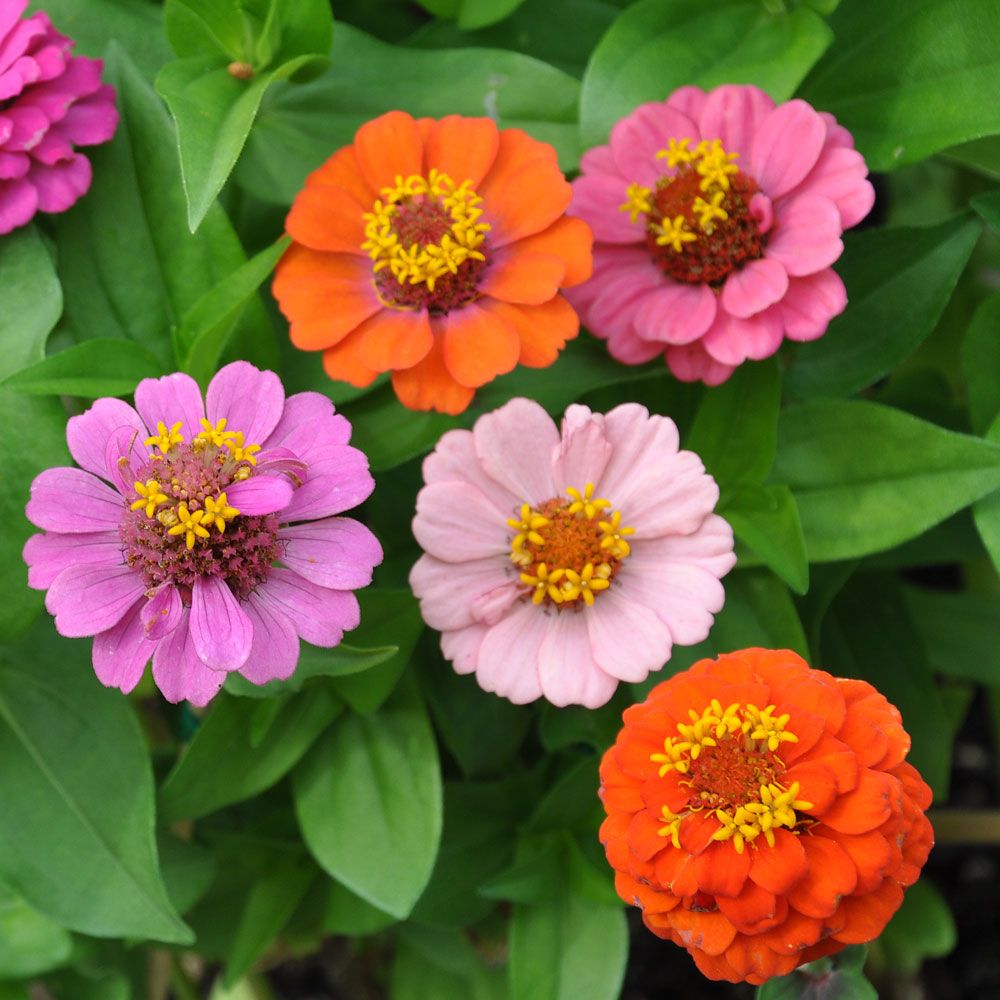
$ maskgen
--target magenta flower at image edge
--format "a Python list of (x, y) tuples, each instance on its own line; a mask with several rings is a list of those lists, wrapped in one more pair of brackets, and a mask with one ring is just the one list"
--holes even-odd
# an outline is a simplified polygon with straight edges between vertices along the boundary
[(368, 497), (374, 486), (365, 455), (348, 444), (352, 427), (325, 396), (307, 391), (286, 398), (279, 376), (237, 360), (213, 377), (204, 400), (195, 380), (182, 373), (142, 381), (135, 390), (135, 406), (105, 397), (67, 424), (68, 449), (81, 468), (52, 468), (35, 477), (25, 514), (43, 532), (30, 538), (23, 549), (32, 588), (47, 589), (46, 604), (62, 636), (94, 636), (93, 664), (101, 683), (129, 693), (138, 683), (150, 658), (156, 683), (167, 699), (204, 705), (219, 691), (228, 672), (237, 671), (256, 685), (291, 676), (297, 666), (300, 639), (330, 648), (359, 623), (359, 605), (352, 591), (369, 584), (383, 551), (366, 526), (339, 515)]
[(100, 84), (102, 61), (69, 55), (74, 42), (54, 29), (47, 15), (41, 11), (22, 19), (28, 0), (5, 0), (0, 7), (0, 235), (28, 223), (37, 212), (56, 213), (67, 210), (91, 187), (91, 163), (74, 147), (96, 145), (110, 140), (119, 122), (112, 87)]
[(723, 85), (707, 93), (691, 85), (675, 91), (666, 101), (644, 104), (614, 125), (608, 145), (591, 149), (582, 159), (569, 213), (588, 221), (596, 236), (593, 278), (566, 294), (589, 330), (608, 342), (610, 354), (624, 363), (640, 364), (662, 354), (678, 379), (719, 385), (746, 359), (759, 360), (774, 355), (784, 338), (807, 342), (823, 335), (831, 319), (843, 311), (847, 301), (845, 286), (831, 267), (843, 252), (842, 231), (859, 223), (875, 201), (864, 158), (855, 150), (851, 134), (830, 115), (796, 99), (778, 106), (756, 86)]
[(472, 430), (448, 431), (425, 461), (413, 532), (424, 553), (411, 571), (410, 582), (427, 623), (442, 632), (441, 649), (459, 673), (474, 673), (480, 686), (520, 704), (544, 697), (557, 706), (580, 704), (595, 709), (609, 700), (620, 681), (640, 682), (670, 659), (673, 644), (690, 645), (704, 640), (725, 598), (720, 578), (736, 564), (732, 529), (714, 511), (719, 489), (694, 453), (679, 450), (677, 428), (669, 418), (649, 414), (640, 404), (626, 403), (602, 416), (579, 404), (568, 407), (560, 430), (537, 402), (516, 398), (477, 421)]

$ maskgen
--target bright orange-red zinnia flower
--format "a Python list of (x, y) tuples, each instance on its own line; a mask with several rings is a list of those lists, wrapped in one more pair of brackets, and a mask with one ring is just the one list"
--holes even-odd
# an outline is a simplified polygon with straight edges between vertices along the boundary
[(501, 130), (488, 118), (415, 119), (395, 110), (361, 126), (352, 145), (341, 149), (310, 176), (293, 204), (286, 225), (294, 243), (278, 265), (273, 291), (290, 325), (292, 343), (305, 350), (322, 350), (329, 376), (361, 387), (389, 369), (398, 398), (408, 407), (458, 413), (469, 405), (475, 389), (517, 366), (547, 367), (579, 329), (577, 315), (558, 290), (585, 281), (592, 269), (592, 236), (586, 222), (564, 216), (572, 190), (560, 171), (553, 148), (516, 129)]
[(654, 688), (646, 701), (624, 712), (624, 727), (601, 763), (601, 795), (608, 815), (600, 831), (621, 897), (642, 909), (644, 922), (653, 932), (686, 948), (706, 977), (758, 984), (841, 948), (877, 938), (903, 899), (903, 888), (916, 881), (934, 840), (925, 812), (932, 794), (915, 769), (904, 760), (911, 744), (897, 709), (867, 682), (837, 678), (810, 667), (794, 652), (749, 649), (701, 662)]

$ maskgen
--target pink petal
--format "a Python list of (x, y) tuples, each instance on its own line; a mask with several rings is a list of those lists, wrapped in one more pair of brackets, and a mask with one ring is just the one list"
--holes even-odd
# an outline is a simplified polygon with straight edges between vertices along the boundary
[(716, 297), (711, 288), (705, 284), (687, 285), (668, 281), (663, 286), (645, 297), (635, 315), (634, 323), (636, 332), (641, 338), (661, 344), (682, 344), (694, 341), (707, 331), (715, 319), (717, 311)]
[(839, 212), (835, 204), (827, 198), (809, 195), (795, 199), (779, 210), (775, 226), (766, 250), (767, 255), (782, 264), (790, 276), (801, 276), (811, 274), (829, 266), (838, 259), (843, 250)]
[(476, 680), (484, 690), (495, 693), (517, 704), (525, 704), (539, 698), (542, 693), (537, 666), (538, 653), (552, 625), (551, 616), (541, 608), (526, 602), (516, 605), (508, 615), (486, 633), (479, 648), (476, 666)]
[(170, 583), (163, 583), (152, 594), (141, 610), (141, 620), (145, 636), (151, 640), (159, 640), (170, 634), (180, 623), (183, 606), (178, 588)]
[(619, 494), (644, 460), (658, 463), (671, 460), (678, 453), (679, 437), (677, 427), (670, 418), (649, 413), (645, 406), (637, 403), (624, 403), (605, 414), (604, 431), (612, 446), (612, 455), (604, 474), (597, 484), (597, 494), (609, 498), (617, 508), (620, 501)]
[(92, 170), (89, 160), (81, 154), (74, 154), (70, 160), (48, 166), (37, 162), (30, 170), (27, 179), (37, 190), (39, 210), (50, 213), (59, 213), (67, 210), (74, 205), (79, 198), (89, 190), (92, 178)]
[(280, 420), (265, 442), (261, 442), (263, 449), (286, 448), (305, 461), (310, 462), (314, 451), (323, 450), (329, 445), (348, 444), (351, 434), (351, 425), (342, 415), (336, 414), (334, 406), (328, 397), (316, 392), (302, 392), (287, 398)]
[(183, 373), (175, 373), (156, 379), (150, 378), (142, 380), (137, 386), (134, 396), (136, 408), (151, 434), (156, 433), (157, 422), (162, 422), (169, 428), (178, 421), (182, 422), (181, 432), (189, 442), (202, 430), (200, 421), (205, 415), (200, 389), (194, 379)]
[(749, 214), (756, 220), (758, 231), (761, 235), (768, 233), (772, 229), (774, 221), (774, 209), (772, 200), (758, 190), (752, 197), (748, 206)]
[(256, 597), (263, 603), (290, 620), (299, 636), (315, 646), (332, 647), (340, 643), (345, 632), (357, 628), (360, 622), (360, 609), (354, 593), (347, 590), (336, 590), (318, 585), (287, 569), (276, 567), (271, 570), (266, 581), (256, 590)]
[(641, 105), (615, 125), (610, 135), (610, 145), (618, 173), (629, 180), (652, 189), (661, 177), (673, 171), (667, 169), (665, 161), (657, 158), (657, 153), (667, 148), (669, 140), (691, 139), (691, 148), (697, 145), (701, 137), (695, 124), (688, 116), (663, 102), (652, 102)]
[(382, 561), (383, 553), (378, 541), (368, 528), (353, 519), (341, 517), (333, 517), (282, 528), (279, 532), (279, 539), (285, 543), (285, 550), (281, 560), (286, 566), (308, 580), (321, 586), (342, 590), (352, 590), (370, 585), (374, 567)]
[(117, 531), (126, 508), (119, 494), (88, 472), (74, 468), (51, 468), (40, 473), (31, 484), (31, 497), (26, 507), (26, 515), (33, 524), (48, 531), (76, 534), (113, 530)]
[(685, 535), (674, 535), (645, 541), (639, 550), (640, 562), (659, 565), (682, 563), (702, 568), (717, 578), (721, 578), (732, 569), (736, 562), (733, 530), (724, 518), (716, 514), (710, 514), (695, 532)]
[(475, 449), (475, 441), (471, 431), (456, 429), (447, 432), (440, 438), (434, 450), (424, 461), (422, 469), (424, 480), (427, 484), (452, 481), (467, 482), (474, 486), (500, 511), (513, 515), (522, 500), (488, 475), (484, 470)]
[(736, 164), (745, 172), (750, 172), (750, 154), (755, 134), (763, 120), (774, 107), (772, 99), (760, 89), (749, 85), (724, 85), (714, 89), (708, 94), (698, 120), (701, 138), (709, 141), (719, 139), (727, 153), (736, 153), (740, 156)]
[(813, 340), (825, 333), (830, 320), (844, 311), (847, 303), (847, 292), (842, 280), (832, 269), (825, 269), (809, 276), (792, 279), (787, 293), (780, 305), (785, 334), (790, 340), (801, 341)]
[(705, 91), (695, 85), (687, 85), (679, 88), (671, 93), (665, 102), (668, 106), (684, 114), (694, 122), (699, 120), (708, 97)]
[(749, 359), (760, 360), (774, 354), (782, 342), (784, 329), (778, 308), (771, 308), (748, 319), (740, 319), (721, 311), (716, 322), (701, 341), (705, 349), (715, 360), (727, 365), (738, 365)]
[(128, 695), (137, 685), (142, 678), (146, 665), (153, 656), (157, 643), (148, 639), (144, 631), (141, 618), (142, 601), (138, 601), (114, 627), (95, 635), (92, 648), (92, 661), (96, 675), (104, 686), (118, 689)]
[(828, 198), (836, 204), (841, 217), (841, 226), (845, 229), (852, 227), (862, 220), (872, 208), (875, 198), (874, 188), (866, 178), (868, 174), (867, 166), (861, 154), (852, 148), (827, 146), (810, 172), (792, 193), (792, 197), (802, 194), (816, 195)]
[(473, 485), (461, 482), (443, 482), (426, 485), (418, 494), (412, 529), (418, 544), (428, 553), (447, 562), (458, 563), (490, 556), (505, 556), (510, 550), (510, 538), (513, 533), (507, 523), (508, 514), (497, 510)]
[(853, 137), (847, 129), (839, 125), (835, 116), (828, 112), (820, 111), (819, 114), (827, 129), (827, 143), (830, 148), (841, 147), (853, 149), (854, 145)]
[(69, 566), (56, 577), (48, 591), (45, 602), (47, 610), (54, 615), (57, 632), (64, 636), (71, 637), (91, 636), (115, 626), (145, 591), (141, 576), (128, 565), (78, 564)]
[(309, 465), (307, 481), (295, 491), (284, 510), (283, 519), (288, 520), (302, 520), (319, 518), (341, 513), (358, 505), (372, 493), (375, 483), (369, 471), (368, 458), (360, 451), (350, 446), (334, 445), (327, 448), (322, 458), (315, 459)]
[(87, 565), (118, 566), (124, 563), (122, 545), (118, 532), (104, 531), (90, 534), (73, 534), (49, 533), (32, 535), (27, 541), (23, 550), (23, 557), (29, 568), (27, 584), (34, 589), (43, 590), (48, 588), (62, 571), (72, 565)]
[(142, 442), (148, 434), (144, 424), (132, 406), (116, 398), (102, 398), (97, 400), (83, 413), (68, 419), (66, 433), (69, 449), (73, 458), (83, 469), (102, 477), (107, 475), (106, 456), (107, 446), (113, 432), (123, 426), (130, 427), (138, 433)]
[(168, 701), (176, 703), (186, 700), (199, 707), (205, 706), (219, 691), (226, 678), (225, 671), (211, 669), (204, 665), (197, 655), (189, 625), (190, 612), (185, 608), (177, 628), (164, 640), (157, 644), (153, 654), (153, 677), (158, 687)]
[(685, 345), (669, 346), (666, 351), (666, 360), (672, 374), (681, 382), (693, 382), (700, 381), (709, 386), (716, 386), (726, 381), (735, 369), (734, 366), (722, 364), (709, 355), (700, 341)]
[(113, 483), (120, 494), (124, 497), (134, 496), (134, 483), (140, 479), (141, 471), (149, 462), (149, 454), (143, 445), (144, 431), (140, 432), (130, 426), (122, 426), (114, 430), (108, 439), (105, 454), (105, 467), (103, 475)]
[(479, 653), (484, 639), (489, 630), (486, 626), (475, 625), (469, 627), (443, 633), (441, 637), (441, 648), (443, 656), (452, 662), (455, 672), (463, 675), (475, 672), (477, 668)]
[(250, 653), (253, 635), (252, 623), (227, 583), (219, 577), (196, 577), (192, 590), (189, 625), (195, 652), (204, 665), (216, 671), (237, 671), (246, 661)]
[(562, 440), (555, 454), (554, 480), (558, 493), (565, 493), (566, 486), (581, 489), (588, 483), (596, 483), (600, 481), (613, 448), (603, 431), (603, 416), (593, 414), (588, 407), (575, 404), (567, 408), (562, 425)]
[[(492, 557), (455, 563), (445, 562), (425, 554), (416, 563), (409, 574), (409, 584), (420, 603), (422, 616), (430, 627), (443, 631), (464, 628), (473, 624), (495, 624), (516, 598), (519, 590), (510, 560)], [(504, 571), (511, 566), (510, 574)]]
[(783, 104), (776, 108), (760, 123), (753, 141), (751, 153), (751, 172), (762, 190), (773, 200), (780, 198), (797, 186), (815, 165), (823, 148), (826, 137), (826, 126), (816, 111), (804, 101), (797, 99)]
[[(8, 153), (0, 149), (0, 180), (10, 180), (22, 178), (26, 175), (31, 165), (31, 159), (29, 155), (24, 153)], [(0, 131), (0, 146), (2, 146), (2, 131)], [(0, 122), (2, 122), (2, 116), (0, 116)], [(0, 194), (0, 200), (4, 196)]]
[(543, 693), (547, 700), (560, 708), (574, 703), (597, 709), (608, 701), (617, 687), (617, 679), (604, 672), (596, 663), (590, 647), (586, 618), (590, 608), (579, 610), (565, 610), (553, 615), (538, 654), (538, 671)]
[(551, 498), (555, 493), (551, 460), (552, 454), (559, 442), (559, 435), (553, 420), (537, 402), (523, 398), (515, 398), (495, 411), (480, 417), (473, 427), (475, 449), (487, 474), (524, 502), (536, 504)]
[(114, 89), (105, 86), (92, 96), (76, 102), (68, 109), (64, 118), (59, 122), (58, 129), (64, 134), (77, 146), (90, 146), (104, 143), (112, 138), (118, 125), (119, 115), (114, 103)]
[(25, 179), (0, 184), (0, 236), (28, 223), (38, 209), (38, 195), (34, 186)]
[(654, 611), (635, 599), (624, 581), (597, 595), (593, 606), (584, 610), (592, 654), (596, 664), (606, 673), (619, 680), (637, 683), (643, 681), (650, 672), (658, 670), (669, 660), (672, 648), (672, 637), (669, 629)]
[(255, 594), (251, 594), (243, 607), (252, 625), (253, 638), (249, 657), (240, 669), (241, 675), (254, 684), (261, 685), (274, 680), (285, 680), (294, 674), (299, 658), (299, 640), (291, 621), (273, 606), (259, 599)]
[(28, 0), (8, 0), (0, 9), (0, 39), (6, 39), (8, 33), (12, 30), (19, 20), (27, 7)]
[(727, 313), (738, 318), (748, 318), (762, 311), (783, 297), (788, 288), (789, 280), (784, 267), (772, 258), (765, 257), (750, 262), (728, 276), (721, 294), (721, 304)]
[(267, 475), (254, 475), (248, 479), (234, 483), (226, 491), (228, 502), (244, 515), (255, 516), (283, 512), (290, 502), (294, 491), (292, 486), (285, 477)]
[(221, 369), (211, 380), (206, 395), (207, 417), (214, 427), (220, 419), (227, 419), (226, 430), (243, 433), (247, 444), (259, 444), (268, 438), (277, 425), (282, 415), (285, 401), (284, 391), (280, 378), (271, 370), (262, 371), (245, 361), (235, 361)]
[(572, 182), (573, 198), (567, 214), (581, 218), (589, 224), (596, 240), (614, 244), (629, 244), (643, 241), (645, 237), (644, 220), (640, 217), (633, 223), (627, 213), (619, 208), (625, 202), (630, 181), (613, 174), (582, 174)]

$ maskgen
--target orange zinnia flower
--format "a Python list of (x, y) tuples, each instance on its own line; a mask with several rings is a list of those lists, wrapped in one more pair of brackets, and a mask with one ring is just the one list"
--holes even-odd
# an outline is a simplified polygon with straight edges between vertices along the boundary
[(553, 148), (516, 129), (499, 130), (489, 118), (417, 119), (395, 110), (361, 126), (352, 145), (341, 149), (311, 176), (293, 204), (286, 225), (294, 242), (278, 265), (273, 291), (289, 323), (292, 342), (303, 350), (322, 350), (329, 377), (364, 386), (389, 369), (398, 398), (409, 408), (459, 413), (469, 405), (475, 389), (517, 366), (547, 367), (578, 330), (578, 316), (558, 291), (584, 281), (592, 270), (592, 235), (586, 222), (564, 216), (572, 191), (559, 169)]
[(916, 881), (934, 840), (925, 812), (932, 792), (905, 758), (911, 744), (897, 709), (865, 681), (836, 678), (810, 667), (793, 652), (751, 649), (700, 662), (653, 689), (645, 702), (627, 709), (621, 734), (601, 762), (601, 794), (607, 814), (600, 833), (622, 898), (642, 909), (644, 922), (653, 932), (686, 948), (706, 977), (758, 984), (817, 958), (878, 936), (903, 899), (903, 888)]

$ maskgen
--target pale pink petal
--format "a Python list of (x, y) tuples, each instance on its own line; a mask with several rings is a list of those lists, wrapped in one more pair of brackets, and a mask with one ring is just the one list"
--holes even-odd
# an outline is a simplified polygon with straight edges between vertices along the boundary
[(441, 636), (441, 648), (443, 656), (452, 662), (455, 672), (463, 675), (475, 672), (477, 668), (479, 653), (483, 640), (489, 630), (486, 626), (474, 625), (459, 630), (444, 632)]
[(214, 427), (220, 419), (227, 419), (226, 431), (243, 432), (246, 444), (260, 444), (269, 437), (281, 418), (285, 402), (284, 391), (280, 378), (271, 370), (262, 371), (245, 361), (235, 361), (225, 366), (211, 379), (206, 395), (206, 409), (208, 419)]
[(563, 610), (552, 615), (546, 635), (538, 653), (538, 673), (543, 693), (547, 700), (559, 707), (575, 704), (597, 709), (608, 701), (617, 687), (618, 681), (598, 666), (591, 650), (586, 618), (590, 608)]
[(67, 423), (66, 435), (70, 453), (80, 467), (101, 477), (107, 476), (106, 453), (112, 433), (120, 427), (130, 427), (137, 433), (140, 446), (148, 433), (141, 419), (131, 405), (114, 398), (102, 398), (95, 401), (84, 413), (70, 418)]
[(412, 527), (414, 535), (421, 547), (432, 555), (449, 563), (461, 563), (490, 556), (499, 556), (509, 553), (511, 530), (507, 523), (507, 514), (498, 510), (472, 485), (462, 482), (442, 482), (427, 485), (418, 493), (415, 516)]
[(689, 139), (691, 148), (695, 147), (701, 138), (696, 125), (688, 116), (663, 102), (651, 102), (639, 106), (614, 126), (610, 138), (610, 145), (618, 173), (630, 181), (653, 189), (659, 178), (674, 171), (667, 169), (665, 160), (657, 158), (657, 153), (667, 148), (670, 139), (678, 140)]
[(78, 564), (68, 566), (55, 578), (46, 595), (45, 607), (55, 618), (56, 629), (62, 636), (73, 637), (91, 636), (115, 626), (145, 591), (141, 576), (127, 565), (111, 566), (107, 565)]
[(875, 198), (874, 188), (867, 179), (868, 169), (863, 157), (855, 149), (838, 146), (827, 146), (815, 166), (789, 196), (795, 197), (801, 194), (817, 195), (828, 198), (836, 204), (841, 217), (841, 224), (844, 229), (852, 227), (862, 220), (872, 208)]
[(735, 84), (717, 87), (708, 94), (699, 116), (698, 122), (702, 139), (709, 141), (719, 139), (727, 153), (737, 153), (739, 157), (735, 164), (746, 172), (750, 172), (750, 154), (755, 134), (761, 123), (774, 107), (774, 102), (765, 92), (755, 87)]
[(627, 580), (623, 579), (607, 590), (597, 595), (593, 606), (584, 610), (591, 649), (595, 662), (604, 672), (619, 680), (637, 683), (643, 681), (649, 673), (660, 669), (670, 658), (673, 641), (669, 628), (659, 616), (630, 594)]
[(475, 448), (475, 441), (471, 431), (456, 429), (447, 432), (440, 438), (433, 452), (424, 460), (422, 469), (425, 482), (429, 484), (437, 482), (467, 482), (474, 486), (500, 511), (513, 515), (523, 500), (485, 473)]
[(122, 426), (113, 431), (108, 439), (105, 455), (105, 464), (104, 477), (110, 480), (123, 497), (135, 496), (134, 483), (140, 480), (142, 470), (149, 463), (149, 453), (142, 443), (143, 439), (140, 432), (130, 426)]
[(729, 275), (723, 287), (720, 304), (732, 317), (748, 318), (762, 311), (782, 298), (788, 289), (789, 279), (785, 268), (773, 258), (767, 257), (751, 261)]
[(562, 426), (562, 440), (555, 453), (554, 479), (557, 492), (564, 495), (567, 486), (582, 490), (588, 483), (596, 483), (600, 481), (613, 448), (603, 432), (603, 415), (592, 413), (587, 406), (573, 405), (567, 408)]
[(693, 382), (700, 381), (709, 386), (716, 386), (726, 381), (735, 370), (735, 366), (722, 364), (709, 355), (700, 341), (685, 345), (672, 345), (667, 347), (665, 357), (671, 372), (681, 382)]
[(516, 605), (506, 617), (488, 630), (480, 645), (475, 669), (477, 681), (483, 689), (509, 699), (516, 704), (525, 704), (539, 698), (542, 693), (537, 667), (539, 651), (552, 625), (552, 617), (544, 610), (527, 601)]
[(322, 586), (340, 590), (351, 590), (364, 587), (371, 583), (373, 568), (382, 561), (383, 553), (379, 542), (367, 527), (350, 518), (333, 517), (281, 528), (278, 539), (284, 543), (284, 553), (281, 560), (286, 566), (312, 582)]
[(308, 463), (315, 452), (320, 451), (331, 445), (345, 445), (350, 441), (351, 425), (342, 415), (335, 413), (334, 405), (327, 396), (314, 392), (304, 392), (290, 396), (285, 402), (281, 417), (266, 441), (261, 442), (263, 450), (285, 448)]
[(238, 672), (253, 684), (262, 685), (274, 680), (285, 680), (294, 673), (299, 657), (299, 640), (291, 621), (281, 612), (251, 593), (242, 607), (252, 625), (252, 642), (249, 656)]
[(762, 190), (774, 201), (792, 190), (802, 181), (817, 162), (826, 140), (826, 126), (816, 111), (804, 101), (797, 99), (783, 104), (771, 111), (756, 130), (750, 155), (750, 172)]
[(695, 85), (686, 85), (677, 89), (670, 94), (665, 103), (671, 108), (683, 113), (694, 122), (699, 121), (708, 97), (705, 91)]
[[(479, 418), (473, 428), (475, 449), (487, 474), (524, 502), (537, 504), (551, 498), (555, 491), (552, 473), (551, 456), (559, 441), (559, 435), (553, 420), (537, 402), (517, 397), (495, 411)], [(531, 446), (526, 448), (524, 442), (530, 442)]]
[(320, 518), (341, 513), (358, 505), (372, 493), (375, 483), (370, 473), (368, 460), (364, 453), (350, 446), (334, 445), (328, 447), (309, 464), (307, 481), (296, 490), (283, 510), (283, 520), (300, 520)]
[(696, 531), (686, 535), (673, 535), (645, 541), (638, 550), (639, 560), (629, 560), (628, 565), (638, 566), (649, 565), (665, 565), (679, 563), (700, 567), (717, 578), (724, 576), (736, 564), (733, 529), (725, 519), (714, 513), (708, 516)]
[(97, 677), (104, 686), (118, 689), (128, 695), (137, 685), (142, 678), (146, 665), (153, 656), (157, 643), (146, 637), (141, 617), (142, 601), (138, 601), (115, 626), (94, 636), (92, 651), (92, 662)]
[(184, 607), (181, 621), (169, 636), (157, 644), (153, 654), (153, 676), (158, 688), (168, 701), (176, 703), (186, 700), (199, 707), (206, 705), (219, 691), (226, 678), (226, 672), (209, 668), (198, 657), (190, 630), (188, 609)]
[(276, 567), (271, 570), (266, 581), (258, 587), (256, 594), (259, 600), (288, 618), (301, 638), (314, 645), (329, 648), (340, 643), (345, 632), (357, 628), (360, 622), (360, 610), (356, 596), (350, 590), (336, 590), (318, 585), (287, 569)]
[(589, 224), (596, 240), (617, 244), (629, 244), (645, 240), (645, 227), (642, 217), (632, 222), (628, 213), (621, 210), (621, 205), (626, 202), (628, 188), (630, 181), (612, 174), (597, 173), (580, 175), (573, 182), (573, 200), (566, 214), (581, 218)]
[(718, 312), (716, 296), (708, 284), (688, 285), (667, 280), (663, 286), (645, 297), (635, 314), (634, 323), (636, 332), (641, 338), (661, 344), (686, 344), (698, 339), (710, 328)]
[(827, 198), (809, 195), (792, 200), (779, 209), (775, 226), (765, 253), (782, 264), (790, 276), (801, 276), (811, 274), (830, 266), (842, 253), (840, 214), (835, 204)]
[(117, 530), (121, 522), (125, 507), (120, 495), (96, 477), (80, 469), (72, 468), (51, 468), (40, 473), (31, 484), (31, 497), (26, 507), (26, 515), (31, 522), (42, 529), (71, 534), (91, 533), (97, 531)]
[(192, 588), (190, 619), (191, 638), (197, 655), (206, 666), (217, 671), (237, 671), (246, 661), (250, 653), (253, 635), (253, 626), (248, 616), (226, 582), (219, 577), (197, 577)]
[(64, 534), (53, 532), (32, 535), (27, 541), (23, 550), (23, 557), (28, 566), (28, 585), (34, 589), (46, 590), (62, 571), (72, 565), (89, 565), (118, 566), (124, 563), (122, 544), (117, 530), (81, 534)]
[(844, 311), (847, 304), (847, 292), (842, 280), (832, 269), (825, 269), (809, 276), (792, 279), (787, 294), (780, 303), (781, 315), (786, 337), (799, 342), (813, 340), (825, 333), (830, 320)]
[(442, 631), (464, 628), (474, 623), (494, 625), (516, 599), (519, 590), (513, 566), (506, 557), (492, 557), (456, 563), (445, 562), (425, 554), (416, 562), (409, 575), (409, 584), (421, 605), (421, 614), (429, 626)]
[(167, 636), (179, 625), (182, 615), (183, 605), (178, 587), (171, 583), (164, 583), (151, 592), (148, 600), (141, 609), (142, 628), (146, 637), (151, 640), (160, 640)]
[(255, 475), (248, 479), (234, 483), (226, 491), (227, 501), (244, 515), (253, 516), (264, 515), (284, 511), (291, 501), (294, 492), (292, 484), (284, 477), (268, 475)]
[(722, 364), (736, 366), (748, 359), (759, 360), (773, 355), (782, 342), (784, 329), (778, 308), (774, 307), (747, 319), (739, 319), (721, 311), (716, 322), (701, 341), (707, 353)]
[(162, 422), (169, 428), (178, 421), (182, 422), (181, 432), (188, 442), (203, 430), (199, 421), (204, 417), (204, 408), (200, 389), (194, 379), (183, 373), (174, 373), (157, 379), (144, 379), (138, 385), (134, 395), (136, 408), (152, 435), (156, 432), (158, 422)]
[(661, 463), (672, 459), (678, 453), (679, 437), (677, 427), (669, 417), (650, 414), (646, 407), (636, 403), (624, 403), (608, 412), (604, 419), (605, 433), (612, 446), (612, 454), (604, 474), (597, 483), (597, 493), (611, 500), (616, 508), (619, 503), (618, 495), (643, 462)]

